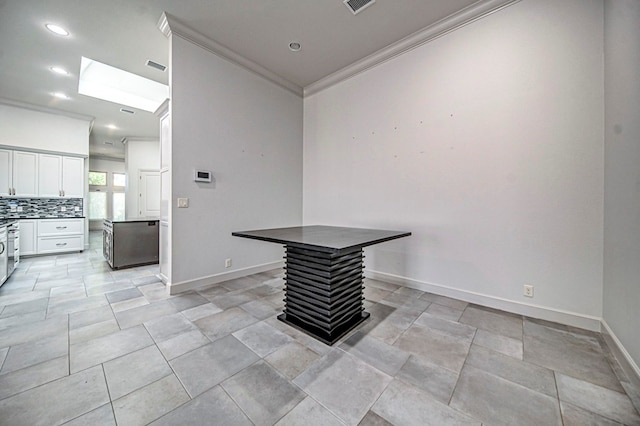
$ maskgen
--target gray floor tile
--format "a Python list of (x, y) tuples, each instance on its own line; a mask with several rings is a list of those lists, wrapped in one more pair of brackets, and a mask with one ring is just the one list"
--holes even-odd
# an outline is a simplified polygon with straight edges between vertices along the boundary
[(4, 362), (4, 360), (5, 360), (9, 350), (9, 347), (5, 347), (7, 348), (1, 348), (0, 351), (0, 369), (1, 369)]
[(301, 373), (312, 363), (317, 360), (320, 356), (316, 353), (300, 343), (293, 341), (270, 354), (264, 358), (267, 362), (288, 378), (293, 379)]
[(7, 306), (5, 308), (0, 316), (0, 318), (5, 318), (17, 315), (22, 315), (35, 312), (41, 312), (46, 310), (48, 303), (48, 298), (41, 298), (33, 300), (19, 303)]
[(122, 280), (118, 281), (111, 281), (103, 283), (93, 284), (85, 283), (86, 293), (90, 296), (104, 294), (108, 294), (114, 292), (130, 289), (134, 287), (133, 283), (129, 280)]
[(41, 321), (37, 321), (0, 330), (0, 345), (5, 347), (17, 345), (27, 342), (67, 333), (68, 331), (68, 319), (64, 315), (52, 318)]
[(31, 341), (17, 345), (11, 347), (0, 371), (1, 375), (60, 357), (66, 357), (68, 354), (68, 336), (65, 334), (59, 334), (49, 337)]
[(564, 426), (621, 426), (622, 424), (612, 420), (608, 419), (575, 406), (569, 403), (561, 401), (560, 403), (562, 415), (563, 423)]
[(236, 331), (246, 327), (258, 321), (255, 317), (252, 316), (242, 309), (235, 307), (216, 314), (211, 315), (193, 322), (212, 341), (223, 337)]
[(395, 375), (402, 367), (409, 357), (410, 354), (397, 347), (392, 346), (372, 337), (370, 337), (361, 332), (356, 332), (344, 341), (339, 348), (349, 353), (366, 362), (370, 365), (391, 376)]
[(391, 377), (373, 368), (349, 354), (337, 349), (333, 349), (313, 364), (304, 372), (294, 379), (294, 383), (300, 387), (308, 394), (348, 424), (357, 424), (363, 417), (391, 380)]
[(420, 298), (437, 304), (459, 310), (464, 310), (468, 306), (467, 302), (462, 301), (444, 296), (434, 294), (430, 293), (426, 293), (420, 297)]
[(110, 320), (115, 318), (110, 306), (106, 305), (100, 307), (80, 312), (73, 313), (69, 315), (69, 329), (71, 330)]
[(393, 424), (389, 422), (374, 412), (370, 410), (360, 422), (357, 426), (393, 426)]
[(275, 286), (271, 286), (266, 284), (262, 284), (256, 287), (246, 290), (250, 293), (260, 298), (270, 296), (275, 294), (279, 294), (284, 296), (284, 283), (281, 281), (281, 285), (277, 287)]
[(143, 295), (137, 287), (133, 287), (129, 288), (106, 293), (106, 296), (109, 302), (110, 303), (114, 303), (119, 302), (130, 299), (143, 296)]
[(30, 323), (42, 321), (46, 318), (46, 309), (41, 311), (29, 313), (28, 314), (16, 315), (0, 319), (0, 330), (2, 330), (16, 327), (17, 326), (22, 326)]
[(422, 358), (434, 364), (450, 370), (456, 374), (461, 370), (468, 353), (471, 343), (466, 339), (462, 339), (427, 328), (420, 326), (412, 326), (396, 341), (395, 346)]
[(232, 335), (255, 352), (258, 356), (263, 357), (271, 353), (293, 341), (293, 338), (283, 333), (263, 322), (259, 322), (237, 331)]
[(192, 398), (206, 391), (246, 367), (260, 359), (256, 354), (232, 336), (227, 336), (207, 345), (194, 350), (170, 361), (171, 366), (189, 394)]
[(199, 306), (204, 304), (209, 303), (209, 300), (195, 292), (188, 292), (170, 298), (169, 301), (178, 311), (182, 311)]
[(5, 399), (0, 400), (0, 411), (3, 425), (48, 425), (64, 423), (108, 403), (109, 397), (101, 365), (57, 380)]
[(383, 393), (373, 406), (372, 410), (386, 420), (395, 425), (409, 425), (424, 426), (431, 425), (435, 426), (446, 425), (480, 425), (480, 422), (432, 398), (427, 394), (411, 386), (398, 381), (393, 381)]
[(79, 343), (70, 346), (70, 358), (71, 372), (73, 373), (95, 365), (100, 364), (143, 348), (153, 344), (153, 340), (143, 326), (138, 326), (133, 328), (116, 332), (108, 335)]
[(258, 299), (258, 297), (250, 293), (246, 292), (240, 293), (230, 293), (214, 297), (210, 299), (213, 304), (224, 310), (241, 305), (242, 304)]
[(111, 399), (115, 400), (127, 394), (162, 378), (172, 373), (172, 370), (156, 346), (152, 345), (145, 348), (104, 363), (104, 370)]
[(111, 403), (108, 403), (69, 422), (64, 424), (64, 426), (85, 426), (89, 425), (94, 426), (116, 426), (113, 410)]
[(93, 339), (119, 331), (120, 329), (114, 317), (109, 320), (85, 326), (86, 327), (77, 328), (69, 331), (69, 343), (74, 344)]
[(449, 406), (466, 413), (487, 424), (504, 425), (562, 425), (559, 404), (557, 399), (531, 390), (483, 371), (471, 366), (467, 365), (462, 371)]
[(83, 298), (69, 300), (58, 303), (50, 303), (48, 308), (47, 317), (52, 317), (58, 315), (64, 315), (92, 309), (109, 304), (104, 295), (97, 295)]
[(68, 375), (69, 371), (68, 357), (63, 356), (6, 374), (0, 375), (0, 400), (5, 398), (52, 381)]
[(251, 288), (257, 287), (261, 285), (261, 282), (257, 280), (250, 276), (246, 276), (248, 277), (243, 277), (226, 281), (221, 284), (225, 288), (230, 291), (247, 290)]
[(445, 404), (448, 404), (452, 395), (459, 375), (446, 369), (430, 363), (414, 356), (411, 356), (404, 365), (395, 377), (421, 390), (426, 392), (435, 399)]
[(365, 283), (364, 288), (364, 295), (365, 299), (374, 302), (379, 302), (383, 299), (388, 296), (393, 292), (372, 286), (370, 286)]
[(590, 337), (573, 334), (526, 322), (524, 341), (524, 360), (535, 364), (621, 392), (624, 391), (613, 371), (606, 357), (602, 352), (598, 341)]
[(168, 289), (162, 282), (154, 282), (154, 283), (142, 285), (138, 286), (138, 288), (143, 294), (145, 298), (151, 302), (167, 299), (171, 298), (170, 297)]
[(523, 331), (522, 319), (515, 317), (511, 314), (502, 313), (486, 310), (473, 306), (468, 306), (460, 319), (461, 323), (470, 325), (474, 327), (516, 339), (522, 339)]
[(207, 303), (183, 311), (181, 312), (185, 317), (191, 321), (196, 321), (200, 319), (223, 311), (212, 303)]
[(311, 426), (343, 426), (342, 422), (325, 408), (311, 398), (307, 397), (275, 424), (278, 426), (296, 426), (300, 425)]
[(283, 376), (265, 362), (261, 361), (243, 370), (221, 384), (223, 388), (246, 414), (256, 426), (265, 426), (272, 425), (305, 398), (305, 394), (299, 388), (293, 385)]
[(523, 342), (520, 340), (489, 332), (489, 331), (478, 329), (473, 342), (475, 344), (495, 351), (514, 358), (521, 360), (523, 359)]
[(144, 425), (164, 415), (188, 401), (189, 397), (174, 374), (172, 374), (133, 392), (112, 402), (116, 420), (119, 425)]
[(458, 309), (436, 303), (431, 303), (425, 312), (437, 317), (453, 321), (458, 321), (463, 313), (463, 309)]
[(281, 313), (283, 309), (280, 309), (276, 306), (268, 302), (261, 300), (257, 300), (245, 303), (239, 306), (239, 307), (255, 317), (262, 320)]
[(470, 343), (473, 339), (476, 332), (476, 328), (471, 326), (441, 318), (425, 312), (418, 317), (414, 323), (414, 325), (422, 326), (438, 332)]
[(168, 301), (164, 300), (162, 301), (114, 313), (121, 329), (126, 329), (163, 316), (165, 315), (177, 313), (177, 311)]
[(197, 329), (183, 333), (166, 340), (157, 343), (158, 347), (166, 359), (169, 360), (173, 359), (186, 353), (210, 343), (212, 342), (199, 330)]
[(502, 378), (521, 385), (538, 392), (557, 398), (557, 393), (554, 374), (551, 370), (510, 357), (473, 344), (466, 362), (470, 365)]
[(365, 286), (370, 286), (382, 289), (391, 292), (393, 292), (400, 288), (400, 286), (395, 284), (390, 283), (383, 281), (373, 279), (369, 278), (365, 278), (364, 283)]
[(163, 425), (170, 426), (176, 425), (187, 426), (198, 426), (215, 423), (220, 425), (247, 426), (253, 426), (253, 424), (242, 411), (220, 386), (217, 386), (202, 394), (165, 415), (151, 424), (154, 426), (159, 426)]
[(640, 416), (626, 394), (619, 392), (562, 374), (556, 373), (556, 378), (560, 400), (600, 415), (607, 418), (629, 425), (640, 425)]
[(111, 304), (111, 308), (115, 314), (116, 313), (140, 307), (147, 305), (150, 305), (150, 303), (145, 297), (141, 296), (142, 297), (138, 297), (122, 301), (113, 303)]
[(197, 330), (196, 326), (194, 325), (180, 313), (167, 315), (145, 322), (144, 325), (150, 334), (156, 342), (164, 341), (190, 331)]

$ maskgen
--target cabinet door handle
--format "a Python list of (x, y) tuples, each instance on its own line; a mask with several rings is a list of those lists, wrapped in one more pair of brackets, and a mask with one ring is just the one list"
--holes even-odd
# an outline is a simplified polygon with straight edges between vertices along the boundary
[(56, 246), (62, 247), (60, 246), (65, 246), (68, 244), (66, 243), (56, 243)]
[(57, 226), (56, 229), (58, 230), (62, 230), (67, 229), (67, 226)]
[(5, 250), (5, 244), (2, 242), (0, 242), (0, 254), (3, 254)]

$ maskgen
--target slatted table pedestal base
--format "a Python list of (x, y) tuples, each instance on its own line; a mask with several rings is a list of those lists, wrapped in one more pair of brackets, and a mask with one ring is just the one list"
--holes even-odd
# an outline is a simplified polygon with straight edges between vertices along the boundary
[(337, 254), (289, 246), (285, 246), (286, 250), (285, 299), (284, 313), (280, 315), (278, 319), (310, 334), (327, 344), (331, 345), (370, 316), (363, 310), (363, 250), (359, 248)]
[(283, 244), (286, 250), (285, 281), (285, 305), (283, 314), (279, 315), (278, 319), (305, 332), (330, 346), (369, 317), (369, 313), (364, 311), (363, 278), (363, 248), (369, 246), (409, 236), (411, 232), (313, 225), (296, 227), (233, 232), (232, 236)]

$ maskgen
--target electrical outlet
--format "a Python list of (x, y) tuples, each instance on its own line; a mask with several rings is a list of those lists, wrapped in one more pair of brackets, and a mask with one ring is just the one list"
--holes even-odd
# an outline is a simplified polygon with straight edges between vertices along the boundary
[(225, 258), (225, 268), (230, 268), (232, 265), (232, 260), (231, 258), (227, 258), (226, 260)]
[(189, 206), (189, 199), (187, 198), (178, 198), (177, 201), (177, 207), (180, 208), (188, 208)]
[(534, 294), (534, 286), (530, 285), (524, 285), (524, 293), (523, 293), (525, 297), (530, 297), (532, 298)]

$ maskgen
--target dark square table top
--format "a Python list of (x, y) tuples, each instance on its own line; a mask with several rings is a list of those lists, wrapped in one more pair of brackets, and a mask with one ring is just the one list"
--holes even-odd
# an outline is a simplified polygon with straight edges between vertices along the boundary
[(412, 235), (411, 232), (328, 226), (314, 225), (312, 226), (305, 226), (233, 232), (233, 236), (248, 238), (294, 246), (311, 248), (318, 251), (337, 252), (364, 247)]

